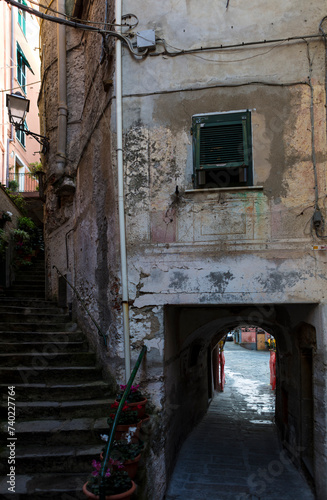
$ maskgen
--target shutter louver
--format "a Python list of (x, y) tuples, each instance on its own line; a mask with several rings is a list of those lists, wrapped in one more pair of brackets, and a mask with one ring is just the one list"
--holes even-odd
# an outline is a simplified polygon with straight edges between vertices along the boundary
[(241, 122), (236, 124), (220, 125), (204, 127), (200, 127), (200, 167), (225, 165), (229, 163), (244, 163), (243, 131)]

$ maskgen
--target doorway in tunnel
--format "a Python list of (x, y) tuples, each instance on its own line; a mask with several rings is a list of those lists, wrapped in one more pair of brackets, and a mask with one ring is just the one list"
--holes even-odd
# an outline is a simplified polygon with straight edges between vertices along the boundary
[[(229, 333), (233, 332), (233, 341), (225, 343), (226, 349), (232, 351), (231, 347), (236, 346), (250, 354), (267, 356), (267, 379), (264, 385), (271, 395), (269, 362), (270, 352), (262, 349), (262, 338), (256, 339), (255, 346), (249, 340), (237, 343), (236, 339), (242, 328), (255, 328), (257, 333), (265, 336), (264, 344), (270, 336), (276, 339), (276, 390), (274, 419), (281, 442), (286, 449), (297, 449), (293, 459), (297, 467), (302, 468), (313, 483), (315, 479), (315, 462), (320, 452), (317, 448), (314, 424), (315, 414), (315, 368), (316, 330), (314, 325), (308, 321), (312, 316), (315, 305), (299, 304), (240, 306), (236, 305), (188, 306), (166, 306), (165, 317), (165, 391), (168, 421), (166, 440), (166, 469), (168, 479), (172, 472), (177, 454), (184, 440), (205, 415), (217, 389), (217, 363), (215, 364), (218, 343)], [(232, 382), (230, 372), (227, 379), (227, 384)], [(258, 417), (252, 420), (264, 420)]]

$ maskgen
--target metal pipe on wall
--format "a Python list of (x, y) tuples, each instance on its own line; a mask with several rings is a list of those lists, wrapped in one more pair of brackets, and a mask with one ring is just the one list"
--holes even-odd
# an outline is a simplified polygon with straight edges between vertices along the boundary
[[(124, 181), (123, 158), (123, 138), (122, 115), (122, 42), (117, 37), (116, 42), (116, 103), (117, 149), (118, 186), (119, 220), (120, 242), (121, 264), (122, 293), (123, 315), (124, 343), (125, 365), (125, 379), (127, 384), (131, 371), (130, 346), (129, 315), (129, 304), (127, 266), (126, 236), (125, 221), (124, 196)], [(121, 25), (122, 21), (122, 0), (116, 0), (115, 8), (116, 10), (116, 17), (117, 31), (121, 33), (122, 31)]]
[[(66, 27), (62, 24), (58, 24), (57, 29), (57, 39), (58, 43), (57, 47), (58, 53), (58, 123), (57, 144), (56, 173), (60, 175), (64, 174), (66, 161), (67, 122), (67, 94), (66, 55)], [(65, 0), (57, 0), (57, 10), (61, 13), (65, 14)], [(64, 17), (59, 14), (58, 17)]]

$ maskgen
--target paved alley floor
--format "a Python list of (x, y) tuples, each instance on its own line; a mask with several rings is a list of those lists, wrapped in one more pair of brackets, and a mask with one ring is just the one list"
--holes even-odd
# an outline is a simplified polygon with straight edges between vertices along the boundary
[[(226, 385), (223, 393), (217, 393), (204, 418), (188, 437), (181, 449), (165, 500), (196, 500), (200, 499), (225, 500), (314, 500), (314, 496), (302, 475), (292, 464), (292, 458), (281, 448), (273, 421), (275, 404), (275, 398), (269, 382), (269, 352), (246, 350), (231, 342), (225, 343), (225, 359)], [(297, 450), (291, 450), (293, 457)]]

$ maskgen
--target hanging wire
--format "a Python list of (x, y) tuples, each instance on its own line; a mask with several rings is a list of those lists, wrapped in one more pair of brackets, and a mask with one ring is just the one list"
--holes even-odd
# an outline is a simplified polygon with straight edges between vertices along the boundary
[(4, 0), (9, 4), (27, 12), (31, 14), (46, 20), (72, 27), (78, 29), (95, 32), (101, 34), (118, 38), (124, 42), (127, 46), (129, 50), (134, 56), (141, 57), (145, 57), (148, 53), (148, 48), (143, 51), (135, 51), (133, 45), (131, 41), (128, 37), (115, 31), (105, 30), (90, 25), (86, 25), (80, 22), (73, 21), (52, 16), (42, 13), (23, 4), (21, 4), (14, 0)]
[[(137, 26), (139, 21), (136, 15), (132, 14), (127, 14), (123, 16), (122, 15), (122, 19), (126, 18), (133, 17), (136, 19), (136, 23), (132, 24), (127, 23), (119, 25), (120, 24), (99, 22), (94, 21), (86, 20), (83, 19), (83, 23), (89, 23), (93, 25), (108, 26), (119, 26), (124, 27), (128, 25), (129, 29), (133, 29)], [(60, 15), (63, 16), (68, 19), (75, 21), (80, 21), (82, 20), (76, 17), (72, 16), (68, 14), (62, 13), (50, 7), (50, 6), (53, 2), (53, 0), (50, 2), (49, 6), (44, 5), (33, 0), (29, 0), (29, 3), (36, 5), (46, 10), (46, 12), (49, 11)]]

